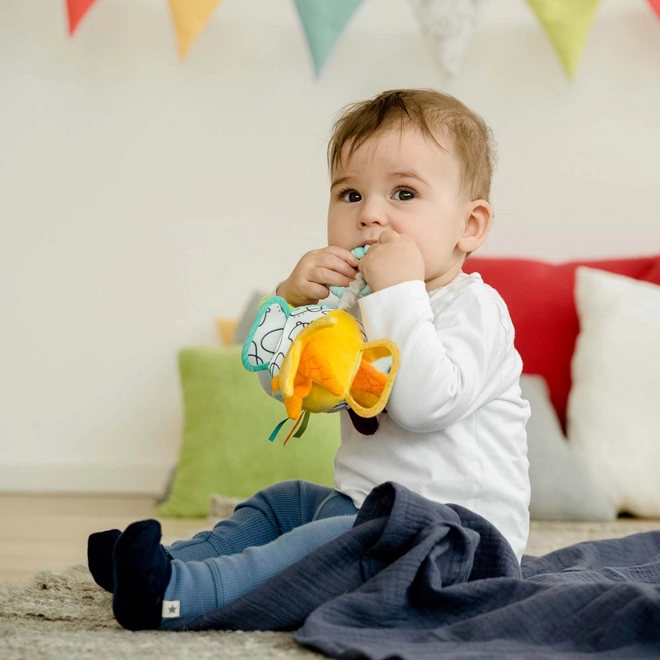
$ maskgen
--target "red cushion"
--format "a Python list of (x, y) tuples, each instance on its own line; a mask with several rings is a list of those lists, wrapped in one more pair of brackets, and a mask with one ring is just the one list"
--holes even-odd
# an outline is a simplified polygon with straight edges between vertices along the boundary
[(555, 264), (517, 258), (470, 258), (465, 262), (463, 270), (468, 273), (479, 272), (484, 281), (496, 289), (507, 303), (516, 331), (515, 345), (523, 360), (523, 373), (542, 375), (548, 383), (552, 402), (564, 427), (566, 422), (566, 406), (571, 383), (571, 360), (579, 328), (574, 296), (575, 269), (581, 265), (620, 274), (660, 285), (660, 255), (649, 257), (593, 261), (584, 261)]

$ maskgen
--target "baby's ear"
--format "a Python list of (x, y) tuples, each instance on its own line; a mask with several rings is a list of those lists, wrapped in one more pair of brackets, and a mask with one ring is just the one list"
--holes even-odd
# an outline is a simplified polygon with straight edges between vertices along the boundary
[(487, 200), (472, 200), (466, 210), (466, 218), (462, 234), (457, 245), (462, 252), (469, 253), (475, 251), (483, 243), (489, 232), (492, 223), (493, 213), (492, 208)]

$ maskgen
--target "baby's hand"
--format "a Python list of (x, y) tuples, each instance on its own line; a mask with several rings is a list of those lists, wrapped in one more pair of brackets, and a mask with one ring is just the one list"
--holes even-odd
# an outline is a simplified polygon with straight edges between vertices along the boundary
[(346, 287), (355, 279), (358, 260), (350, 251), (336, 246), (330, 246), (325, 248), (311, 251), (305, 254), (300, 260), (288, 278), (278, 286), (276, 293), (294, 307), (318, 303), (319, 299), (325, 299), (330, 294), (327, 285)]
[(425, 266), (422, 254), (412, 238), (404, 234), (399, 234), (391, 230), (385, 230), (380, 235), (377, 243), (371, 245), (368, 252), (359, 262), (359, 269), (373, 292), (404, 282), (418, 280), (424, 281), (425, 275)]

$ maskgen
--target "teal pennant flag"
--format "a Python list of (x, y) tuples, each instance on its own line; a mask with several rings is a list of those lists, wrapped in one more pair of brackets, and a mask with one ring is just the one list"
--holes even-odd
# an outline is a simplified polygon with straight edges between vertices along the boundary
[(362, 0), (294, 0), (304, 28), (314, 63), (316, 74), (320, 73), (324, 63), (355, 10), (361, 4)]

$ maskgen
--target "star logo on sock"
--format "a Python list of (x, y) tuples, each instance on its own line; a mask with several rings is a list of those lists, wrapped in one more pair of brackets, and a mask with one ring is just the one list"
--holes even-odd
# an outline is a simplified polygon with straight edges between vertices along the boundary
[(162, 618), (176, 618), (180, 617), (180, 601), (170, 601), (164, 600), (162, 607)]

